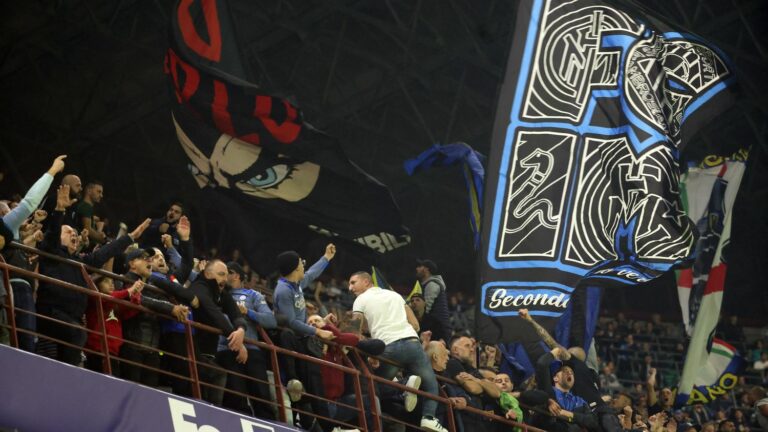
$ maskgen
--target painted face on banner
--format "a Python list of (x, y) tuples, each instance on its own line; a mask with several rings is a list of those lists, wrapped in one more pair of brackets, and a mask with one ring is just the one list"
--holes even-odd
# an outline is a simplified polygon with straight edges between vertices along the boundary
[(210, 155), (203, 152), (191, 139), (174, 119), (178, 139), (190, 160), (190, 169), (200, 187), (215, 186), (235, 190), (256, 198), (267, 199), (280, 199), (291, 202), (299, 201), (307, 197), (316, 185), (321, 166), (308, 162), (300, 162), (282, 155), (275, 155), (262, 151), (262, 148), (225, 134), (220, 135)]

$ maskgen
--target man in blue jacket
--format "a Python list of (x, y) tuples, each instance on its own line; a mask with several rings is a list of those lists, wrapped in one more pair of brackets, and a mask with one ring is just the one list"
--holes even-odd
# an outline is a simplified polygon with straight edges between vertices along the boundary
[[(228, 374), (226, 387), (231, 390), (250, 395), (257, 399), (270, 400), (270, 392), (267, 383), (267, 369), (271, 367), (267, 363), (267, 353), (262, 351), (256, 345), (246, 342), (245, 346), (248, 352), (248, 356), (245, 364), (237, 362), (237, 354), (229, 349), (227, 340), (222, 335), (219, 339), (218, 351), (216, 357), (217, 363), (231, 371), (251, 377), (259, 381), (247, 380), (235, 374)], [(263, 295), (255, 290), (245, 288), (242, 284), (246, 274), (237, 262), (227, 262), (229, 292), (246, 321), (247, 325), (245, 337), (249, 340), (260, 341), (258, 329), (259, 326), (265, 329), (273, 329), (277, 327), (277, 322)], [(227, 392), (224, 397), (224, 406), (237, 411), (260, 418), (274, 419), (272, 408), (269, 404), (255, 399), (249, 399)]]

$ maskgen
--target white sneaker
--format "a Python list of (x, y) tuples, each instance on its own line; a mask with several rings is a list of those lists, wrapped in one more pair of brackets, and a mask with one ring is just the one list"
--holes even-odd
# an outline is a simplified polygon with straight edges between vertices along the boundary
[(448, 430), (440, 424), (438, 420), (435, 418), (421, 417), (420, 427), (433, 431), (440, 432), (448, 432)]
[(303, 385), (300, 381), (296, 379), (292, 379), (287, 383), (286, 390), (292, 403), (301, 400), (303, 389), (304, 391)]
[(358, 429), (344, 429), (340, 427), (336, 427), (331, 431), (334, 432), (362, 432)]
[[(411, 412), (415, 409), (417, 402), (417, 396), (415, 393), (407, 392), (407, 391), (403, 393), (404, 397), (404, 407), (407, 412)], [(415, 390), (419, 389), (421, 382), (421, 377), (416, 375), (410, 375), (405, 385), (410, 388)]]

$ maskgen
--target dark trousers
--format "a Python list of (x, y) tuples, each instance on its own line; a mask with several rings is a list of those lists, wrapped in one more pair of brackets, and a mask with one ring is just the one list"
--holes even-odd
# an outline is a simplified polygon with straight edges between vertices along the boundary
[[(317, 396), (324, 397), (324, 391), (320, 366), (317, 364), (298, 360), (291, 356), (284, 355), (280, 358), (282, 368), (284, 368), (287, 380), (297, 379), (303, 383), (305, 392)], [(291, 330), (287, 329), (280, 332), (280, 346), (299, 353), (317, 357), (308, 350), (308, 337), (301, 337)], [(297, 408), (329, 418), (327, 403), (314, 398), (305, 397), (295, 404)], [(302, 428), (311, 429), (316, 423), (314, 417), (304, 414), (300, 414)], [(333, 426), (324, 421), (318, 420), (321, 428), (331, 430)]]
[[(161, 342), (161, 347), (166, 352), (187, 358), (187, 348), (186, 333), (167, 332), (162, 335)], [(185, 377), (190, 377), (190, 368), (189, 361), (177, 358), (170, 355), (163, 356), (165, 369), (175, 374)], [(168, 381), (174, 394), (186, 396), (192, 396), (190, 381), (172, 376), (168, 376)]]
[[(159, 369), (160, 365), (160, 357), (158, 352), (143, 349), (127, 343), (121, 347), (120, 358), (131, 361), (153, 368)], [(121, 366), (121, 374), (122, 378), (151, 387), (157, 387), (158, 383), (158, 372), (144, 367), (138, 366), (124, 362)]]
[[(89, 353), (87, 355), (86, 368), (93, 371), (101, 373), (105, 372), (104, 366), (104, 362), (105, 358), (100, 355)], [(120, 371), (120, 362), (116, 359), (110, 356), (110, 362), (113, 376), (121, 376)]]
[(64, 341), (76, 346), (77, 348), (62, 344), (54, 341), (57, 350), (56, 359), (63, 362), (78, 366), (81, 362), (81, 347), (85, 346), (86, 335), (79, 318), (69, 316), (60, 310), (46, 307), (39, 307), (38, 309), (40, 314), (77, 326), (75, 327), (51, 321), (43, 318), (38, 324), (39, 333), (50, 338)]
[(252, 381), (233, 374), (228, 374), (226, 385), (227, 389), (250, 395), (254, 398), (247, 398), (227, 392), (224, 396), (223, 403), (224, 407), (260, 418), (274, 419), (273, 407), (265, 402), (253, 399), (257, 398), (268, 401), (271, 399), (267, 378), (267, 362), (264, 354), (261, 350), (248, 349), (248, 358), (245, 364), (241, 364), (236, 361), (237, 353), (229, 350), (219, 351), (216, 356), (217, 363), (228, 370), (254, 378), (263, 382)]
[[(21, 280), (15, 280), (11, 282), (14, 294), (15, 316), (16, 328), (35, 332), (37, 328), (36, 321), (36, 316), (26, 312), (36, 313), (36, 309), (33, 297), (33, 288), (27, 281)], [(17, 332), (18, 336), (19, 348), (26, 351), (31, 352), (35, 352), (35, 335), (22, 332)]]

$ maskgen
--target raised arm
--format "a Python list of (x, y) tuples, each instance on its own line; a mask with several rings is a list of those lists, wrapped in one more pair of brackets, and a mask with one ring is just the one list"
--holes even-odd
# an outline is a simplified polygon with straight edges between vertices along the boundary
[(531, 324), (534, 328), (537, 333), (548, 347), (552, 349), (559, 347), (559, 345), (546, 330), (533, 319), (529, 313), (528, 309), (519, 309), (519, 316), (523, 319)]
[(656, 377), (656, 368), (650, 368), (648, 378), (646, 383), (646, 387), (648, 406), (652, 406), (658, 403), (658, 399), (656, 393), (655, 385)]
[(335, 255), (336, 251), (336, 247), (332, 244), (327, 244), (324, 256), (322, 257), (305, 272), (305, 275), (299, 285), (302, 289), (308, 286), (323, 272)]

